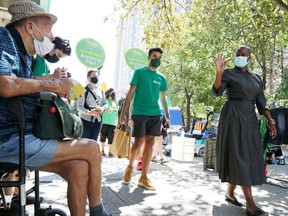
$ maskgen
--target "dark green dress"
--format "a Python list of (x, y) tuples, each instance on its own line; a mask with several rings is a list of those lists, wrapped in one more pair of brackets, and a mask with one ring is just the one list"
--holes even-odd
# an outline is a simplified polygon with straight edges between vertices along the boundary
[(263, 150), (260, 136), (259, 123), (256, 114), (256, 106), (260, 114), (261, 114), (264, 109), (268, 109), (263, 91), (262, 81), (259, 75), (249, 72), (251, 71), (243, 72), (240, 68), (236, 67), (232, 69), (227, 69), (223, 72), (222, 79), (222, 83), (220, 89), (216, 92), (213, 86), (212, 91), (215, 96), (221, 96), (226, 89), (227, 100), (223, 106), (221, 113), (220, 118), (217, 136), (216, 151), (216, 169), (222, 182), (227, 182), (238, 185), (245, 186), (259, 185), (266, 182), (266, 178), (264, 168)]

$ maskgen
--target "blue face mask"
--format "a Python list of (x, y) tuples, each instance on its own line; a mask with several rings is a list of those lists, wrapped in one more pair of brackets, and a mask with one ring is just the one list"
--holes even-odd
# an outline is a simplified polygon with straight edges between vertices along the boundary
[(236, 56), (235, 59), (235, 65), (240, 68), (241, 68), (245, 67), (248, 63), (248, 57), (244, 56)]

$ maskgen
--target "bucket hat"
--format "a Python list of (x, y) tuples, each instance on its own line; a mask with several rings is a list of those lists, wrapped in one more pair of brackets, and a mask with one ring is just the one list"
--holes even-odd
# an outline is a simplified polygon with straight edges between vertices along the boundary
[(50, 17), (52, 24), (53, 24), (57, 21), (57, 17), (55, 15), (48, 13), (41, 7), (39, 5), (32, 1), (26, 0), (18, 0), (20, 1), (16, 1), (9, 5), (8, 10), (8, 12), (12, 15), (11, 20), (6, 26), (8, 26), (20, 20), (31, 17), (43, 16)]

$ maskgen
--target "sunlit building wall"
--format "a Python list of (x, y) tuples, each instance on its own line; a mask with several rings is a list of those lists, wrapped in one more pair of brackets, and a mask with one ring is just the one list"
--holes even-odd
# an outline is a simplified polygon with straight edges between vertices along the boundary
[(141, 18), (141, 13), (134, 10), (134, 16), (125, 19), (120, 21), (120, 26), (123, 26), (118, 32), (119, 38), (119, 42), (117, 47), (117, 51), (115, 67), (114, 86), (117, 92), (118, 99), (124, 96), (124, 95), (129, 89), (129, 84), (131, 80), (133, 73), (133, 69), (129, 68), (125, 61), (125, 55), (126, 51), (132, 48), (138, 48), (146, 52), (146, 49), (142, 42), (143, 32), (143, 27), (140, 26)]

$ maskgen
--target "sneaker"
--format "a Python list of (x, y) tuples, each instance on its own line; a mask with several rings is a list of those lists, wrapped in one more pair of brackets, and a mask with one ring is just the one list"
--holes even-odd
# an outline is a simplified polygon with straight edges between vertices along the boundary
[(102, 156), (106, 156), (105, 152), (103, 150), (102, 152)]
[(132, 167), (128, 165), (126, 169), (125, 168), (125, 172), (122, 178), (124, 184), (129, 184), (130, 181), (132, 177), (133, 171), (133, 167)]
[(155, 190), (155, 188), (148, 178), (146, 177), (141, 177), (138, 182), (138, 186), (144, 187), (145, 189), (150, 190)]
[(137, 165), (137, 170), (141, 171), (142, 169), (142, 161), (139, 161)]

